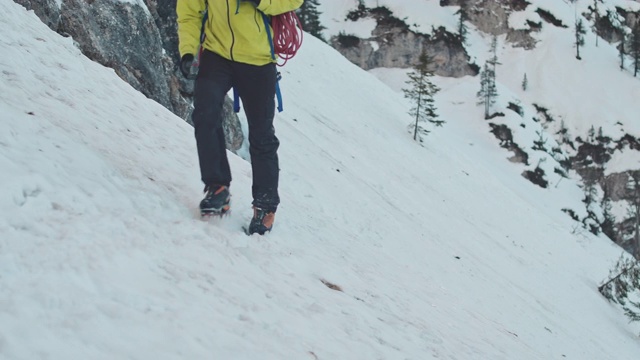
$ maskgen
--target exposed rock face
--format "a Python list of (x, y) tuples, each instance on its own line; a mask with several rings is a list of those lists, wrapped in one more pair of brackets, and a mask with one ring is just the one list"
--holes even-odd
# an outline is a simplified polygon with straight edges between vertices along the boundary
[[(422, 34), (412, 31), (404, 21), (397, 18), (385, 7), (369, 8), (361, 5), (346, 17), (353, 22), (363, 18), (372, 18), (376, 20), (377, 25), (370, 38), (360, 39), (347, 34), (333, 37), (330, 43), (348, 59), (365, 70), (381, 67), (410, 68), (418, 62), (419, 55), (424, 51), (435, 60), (434, 72), (439, 76), (458, 77), (478, 74), (479, 70), (478, 65), (469, 63), (469, 58), (458, 34), (452, 34), (441, 28), (434, 30), (432, 34)], [(440, 0), (440, 6), (461, 6), (469, 22), (482, 32), (494, 35), (506, 35), (506, 40), (513, 46), (528, 49), (535, 47), (536, 41), (530, 34), (539, 31), (542, 25), (529, 22), (526, 29), (513, 29), (509, 27), (509, 16), (515, 11), (521, 11), (531, 4), (524, 0)]]
[(531, 4), (524, 0), (440, 0), (441, 6), (461, 6), (467, 15), (468, 21), (481, 31), (488, 34), (495, 35), (506, 35), (506, 40), (515, 47), (521, 47), (528, 49), (535, 47), (536, 41), (530, 34), (540, 29), (540, 24), (528, 23), (529, 29), (513, 29), (509, 27), (509, 16), (516, 11), (521, 11), (527, 8)]
[(164, 58), (158, 30), (146, 9), (129, 3), (119, 2), (91, 2), (90, 6), (83, 0), (64, 0), (61, 9), (61, 16), (58, 31), (63, 31), (71, 35), (86, 56), (106, 66), (114, 69), (119, 76), (148, 97), (171, 109), (172, 105), (166, 75), (165, 63), (172, 63), (169, 59)]
[(594, 23), (594, 29), (599, 37), (610, 43), (616, 43), (621, 41), (625, 34), (622, 25), (632, 29), (638, 21), (638, 14), (626, 10), (619, 7), (615, 7), (615, 11), (607, 10), (605, 15), (599, 11), (600, 14), (596, 13), (595, 8), (590, 5), (589, 11), (581, 14)]
[[(54, 0), (14, 0), (18, 3), (33, 11), (53, 30), (65, 36), (71, 36), (85, 56), (103, 65), (114, 69), (118, 75), (136, 89), (186, 120), (192, 111), (191, 100), (193, 90), (193, 81), (186, 81), (176, 68), (179, 60), (175, 8), (175, 0), (147, 0), (143, 3), (137, 4), (132, 2), (81, 0), (62, 0), (60, 5)], [(227, 148), (233, 151), (239, 149), (243, 141), (242, 131), (237, 117), (233, 112), (225, 111), (225, 132), (227, 136)], [(226, 108), (231, 108), (230, 100)]]
[(603, 188), (612, 201), (629, 200), (630, 198), (631, 192), (628, 188), (629, 179), (632, 177), (632, 172), (626, 172), (622, 173), (615, 173), (602, 178)]
[(605, 192), (604, 199), (612, 201), (626, 201), (627, 206), (628, 216), (620, 221), (614, 222), (612, 228), (609, 232), (603, 229), (610, 238), (636, 256), (636, 258), (640, 258), (640, 232), (638, 228), (640, 225), (640, 170), (630, 170), (625, 172), (611, 174), (601, 179), (600, 184)]
[(500, 140), (500, 146), (512, 152), (514, 154), (509, 159), (511, 162), (529, 165), (529, 155), (516, 144), (513, 140), (513, 134), (511, 130), (506, 125), (502, 124), (489, 123), (491, 131), (498, 140)]
[(332, 46), (342, 53), (347, 59), (365, 70), (380, 67), (411, 68), (419, 62), (418, 58), (424, 50), (434, 61), (434, 73), (442, 76), (457, 77), (468, 75), (476, 75), (479, 70), (477, 66), (468, 62), (469, 58), (459, 37), (442, 29), (438, 29), (432, 34), (428, 35), (412, 32), (404, 21), (396, 18), (386, 8), (382, 7), (371, 9), (361, 6), (349, 14), (348, 18), (354, 22), (362, 18), (372, 18), (376, 20), (377, 26), (372, 33), (372, 38), (362, 39), (347, 35), (334, 36), (331, 40)]
[[(637, 252), (640, 256), (640, 244), (636, 242), (636, 216), (640, 214), (635, 214), (636, 207), (640, 205), (640, 183), (634, 179), (640, 180), (640, 170), (631, 169), (627, 171), (607, 174), (606, 168), (614, 153), (618, 151), (640, 151), (640, 139), (627, 134), (619, 139), (614, 139), (601, 135), (595, 136), (595, 131), (586, 139), (576, 138), (575, 142), (579, 144), (575, 153), (571, 158), (571, 168), (579, 174), (586, 189), (590, 183), (597, 185), (604, 191), (602, 199), (593, 199), (603, 204), (614, 202), (621, 204), (626, 204), (626, 209), (629, 213), (627, 217), (615, 219), (610, 227), (602, 226), (602, 230), (614, 241), (624, 247), (632, 253)], [(605, 219), (599, 223), (603, 225), (609, 219)]]

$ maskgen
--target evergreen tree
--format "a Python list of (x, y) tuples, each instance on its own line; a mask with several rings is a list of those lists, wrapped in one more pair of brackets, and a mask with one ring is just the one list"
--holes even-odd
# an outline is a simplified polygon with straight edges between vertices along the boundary
[(593, 207), (598, 197), (598, 194), (595, 181), (589, 180), (585, 180), (584, 183), (583, 189), (585, 197), (582, 200), (588, 212), (593, 212)]
[(422, 142), (421, 135), (425, 135), (429, 133), (424, 124), (428, 122), (436, 126), (442, 126), (445, 122), (439, 119), (434, 97), (440, 89), (430, 80), (434, 75), (431, 69), (434, 60), (424, 52), (420, 55), (418, 63), (408, 75), (409, 79), (406, 83), (410, 85), (411, 89), (403, 89), (404, 95), (413, 102), (413, 106), (408, 113), (415, 117), (415, 123), (410, 126), (413, 128), (413, 139)]
[(618, 45), (620, 64), (620, 69), (624, 71), (625, 65), (626, 47), (625, 45), (627, 41), (626, 34), (622, 33), (622, 39), (619, 45)]
[(587, 216), (582, 221), (584, 227), (597, 236), (600, 231), (600, 221), (597, 215), (597, 205), (598, 193), (597, 182), (594, 173), (598, 172), (593, 169), (588, 169), (588, 174), (584, 176), (583, 190), (584, 194), (583, 202), (587, 212)]
[(484, 105), (485, 109), (485, 119), (489, 118), (491, 114), (491, 106), (495, 103), (497, 95), (496, 74), (497, 65), (500, 65), (497, 55), (497, 37), (493, 35), (490, 50), (491, 56), (485, 63), (484, 67), (480, 74), (481, 84), (481, 88), (477, 95), (479, 99), (478, 105)]
[(634, 78), (640, 70), (640, 21), (634, 27), (627, 41), (627, 45), (626, 46), (630, 56), (631, 55), (634, 67)]
[(628, 299), (634, 292), (636, 295), (640, 294), (640, 263), (632, 258), (624, 256), (624, 253), (611, 271), (610, 269), (609, 279), (604, 283), (598, 287), (599, 292), (610, 301), (620, 304), (631, 321), (640, 321), (640, 302), (635, 302)]
[(615, 227), (615, 218), (612, 212), (612, 206), (610, 197), (606, 195), (602, 199), (601, 207), (603, 210), (603, 215), (602, 213), (603, 221), (599, 224), (604, 234), (608, 236), (612, 241), (616, 242), (617, 238)]
[(528, 81), (526, 73), (525, 73), (523, 78), (522, 85), (522, 90), (525, 91), (528, 89)]
[(327, 28), (320, 23), (319, 16), (321, 13), (317, 8), (319, 4), (318, 0), (305, 0), (301, 6), (296, 12), (297, 15), (301, 23), (303, 29), (307, 32), (323, 41), (325, 41), (321, 32)]
[(484, 115), (485, 119), (489, 119), (491, 112), (491, 108), (495, 103), (497, 95), (497, 90), (495, 84), (495, 74), (490, 66), (488, 62), (486, 62), (483, 69), (480, 74), (481, 88), (477, 95), (479, 100), (477, 105), (484, 105)]
[(632, 244), (632, 253), (636, 258), (640, 259), (640, 171), (632, 172), (632, 175), (629, 180), (627, 186), (628, 191), (631, 193), (633, 201), (628, 209), (628, 215), (632, 221), (634, 234)]
[(541, 131), (536, 131), (537, 136), (538, 134), (538, 139), (534, 141), (534, 145), (532, 146), (532, 150), (547, 152), (546, 143), (547, 139), (544, 138), (544, 129), (539, 130)]
[(603, 128), (600, 126), (598, 130), (598, 134), (596, 138), (596, 139), (600, 144), (606, 148), (607, 146), (612, 140), (610, 137), (604, 135)]
[(582, 19), (581, 18), (576, 21), (575, 26), (575, 44), (577, 52), (576, 55), (576, 59), (581, 60), (580, 53), (580, 47), (584, 45), (584, 36), (586, 32)]
[(596, 131), (594, 126), (592, 125), (588, 131), (587, 138), (588, 143), (593, 144), (595, 144), (596, 140)]
[(468, 31), (468, 27), (465, 22), (468, 21), (467, 4), (467, 0), (459, 0), (460, 9), (454, 14), (459, 15), (458, 24), (458, 34), (460, 38), (462, 44), (466, 44), (467, 37)]
[(599, 36), (598, 35), (597, 26), (600, 20), (600, 17), (598, 3), (602, 1), (603, 0), (594, 0), (593, 4), (594, 20), (594, 27), (593, 29), (596, 36), (595, 37), (596, 39), (595, 46), (598, 47), (598, 40)]
[(493, 35), (490, 50), (491, 56), (487, 61), (487, 63), (491, 66), (493, 86), (495, 87), (495, 83), (497, 70), (497, 65), (501, 65), (498, 60), (497, 53), (497, 36)]
[(556, 134), (561, 136), (560, 137), (560, 142), (568, 145), (575, 149), (573, 145), (573, 143), (571, 139), (571, 136), (565, 122), (564, 123), (564, 119), (561, 120), (560, 128)]

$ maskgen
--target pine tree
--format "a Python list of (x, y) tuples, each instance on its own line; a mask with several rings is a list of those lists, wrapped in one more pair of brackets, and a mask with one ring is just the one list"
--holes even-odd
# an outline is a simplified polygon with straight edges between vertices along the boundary
[(575, 24), (575, 44), (577, 52), (576, 55), (576, 59), (581, 60), (580, 53), (580, 47), (584, 45), (585, 44), (584, 40), (584, 36), (586, 32), (582, 19), (578, 19)]
[(620, 64), (620, 69), (624, 71), (625, 65), (626, 47), (625, 45), (627, 41), (626, 34), (622, 33), (622, 39), (619, 45), (618, 45)]
[(568, 140), (570, 140), (569, 131), (564, 120), (564, 119), (561, 120), (560, 129), (555, 133), (561, 136), (561, 142), (565, 144), (569, 142)]
[(408, 113), (415, 118), (415, 123), (412, 124), (414, 140), (422, 142), (421, 135), (425, 135), (429, 133), (424, 124), (428, 122), (436, 126), (442, 126), (445, 122), (439, 119), (434, 97), (440, 89), (430, 80), (434, 75), (431, 69), (434, 60), (424, 52), (420, 55), (418, 64), (414, 66), (413, 71), (408, 74), (409, 80), (405, 82), (410, 85), (411, 89), (403, 89), (404, 96), (413, 102), (413, 106)]
[(526, 73), (525, 72), (522, 83), (521, 87), (522, 85), (522, 90), (525, 91), (528, 89), (528, 81)]
[(630, 56), (631, 55), (634, 67), (634, 78), (640, 70), (640, 21), (634, 27), (627, 41), (627, 48)]
[(560, 139), (561, 143), (566, 144), (570, 146), (575, 149), (572, 142), (571, 137), (571, 136), (564, 120), (563, 118), (561, 121), (560, 128), (557, 133), (555, 134), (560, 135)]
[(534, 145), (532, 146), (532, 150), (547, 152), (548, 152), (546, 145), (547, 139), (544, 138), (544, 129), (539, 130), (541, 131), (536, 131), (537, 136), (538, 134), (538, 139), (534, 141)]
[(460, 38), (462, 44), (466, 44), (467, 37), (468, 31), (468, 27), (465, 22), (468, 21), (468, 14), (466, 9), (468, 0), (459, 0), (460, 9), (454, 14), (459, 15), (458, 24), (458, 34)]
[(598, 287), (599, 292), (610, 301), (620, 304), (631, 321), (640, 321), (640, 302), (636, 302), (629, 300), (630, 295), (640, 293), (640, 264), (638, 261), (623, 254), (610, 272), (609, 279), (604, 283)]
[(489, 118), (491, 114), (491, 106), (495, 103), (497, 95), (496, 76), (497, 65), (500, 65), (497, 55), (497, 37), (493, 35), (490, 50), (491, 56), (485, 63), (484, 67), (480, 74), (481, 84), (481, 88), (477, 95), (479, 99), (478, 105), (484, 105), (485, 109), (485, 119)]
[(584, 194), (583, 202), (588, 212), (592, 212), (593, 211), (592, 207), (596, 202), (598, 194), (595, 181), (589, 180), (590, 181), (585, 180), (583, 188)]
[(598, 130), (598, 134), (596, 138), (596, 139), (603, 147), (607, 147), (607, 145), (613, 140), (609, 137), (604, 135), (604, 132), (602, 127), (600, 126)]
[(487, 60), (487, 63), (491, 66), (492, 74), (493, 87), (495, 87), (495, 83), (497, 70), (497, 65), (501, 65), (498, 60), (497, 53), (497, 36), (493, 35), (490, 50), (490, 52), (492, 56)]
[(307, 32), (323, 41), (325, 41), (321, 32), (327, 28), (320, 23), (319, 16), (321, 13), (317, 8), (319, 4), (318, 0), (305, 0), (301, 6), (296, 12), (297, 15), (301, 23), (303, 29)]
[(627, 190), (631, 193), (633, 201), (628, 209), (628, 215), (632, 220), (633, 225), (634, 223), (634, 234), (632, 246), (632, 250), (633, 254), (636, 258), (640, 259), (640, 170), (632, 173), (627, 185)]
[(600, 20), (600, 17), (598, 3), (602, 1), (603, 0), (594, 0), (593, 6), (594, 18), (594, 32), (596, 36), (595, 37), (596, 39), (595, 46), (598, 47), (598, 40), (599, 36), (598, 35), (597, 26)]
[(596, 131), (594, 126), (592, 125), (588, 131), (587, 137), (587, 141), (591, 144), (595, 144), (596, 140)]
[(491, 108), (495, 103), (497, 95), (497, 90), (495, 84), (495, 74), (490, 66), (488, 62), (486, 62), (483, 69), (480, 74), (481, 88), (477, 95), (479, 100), (477, 105), (484, 105), (484, 115), (485, 119), (489, 119), (491, 112)]
[(600, 226), (604, 234), (608, 236), (612, 241), (616, 242), (617, 238), (615, 227), (615, 218), (612, 212), (612, 207), (611, 198), (606, 195), (602, 198), (601, 207), (603, 210), (602, 216), (603, 220), (600, 224)]

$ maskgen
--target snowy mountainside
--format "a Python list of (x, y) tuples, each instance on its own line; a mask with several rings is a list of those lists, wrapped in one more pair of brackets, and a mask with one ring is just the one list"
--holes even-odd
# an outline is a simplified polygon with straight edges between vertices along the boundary
[[(613, 240), (633, 253), (640, 254), (640, 236), (635, 234), (634, 217), (628, 214), (638, 202), (637, 192), (628, 185), (634, 176), (640, 177), (640, 124), (637, 120), (640, 80), (634, 77), (629, 58), (625, 71), (620, 69), (619, 41), (608, 42), (602, 38), (596, 39), (596, 29), (602, 35), (605, 29), (594, 27), (595, 9), (592, 1), (567, 2), (540, 0), (523, 4), (501, 1), (491, 4), (468, 1), (466, 11), (473, 15), (473, 23), (467, 22), (469, 30), (465, 44), (468, 61), (481, 67), (492, 56), (490, 43), (494, 34), (497, 39), (497, 76), (498, 96), (484, 130), (493, 132), (506, 152), (501, 157), (510, 159), (532, 183), (556, 193), (566, 190), (561, 185), (567, 176), (580, 183), (584, 191), (575, 193), (576, 200), (583, 198), (595, 182), (596, 204), (565, 204), (561, 207), (593, 232), (603, 231)], [(369, 8), (387, 7), (395, 18), (402, 19), (415, 32), (442, 27), (452, 33), (456, 33), (458, 2), (425, 1), (419, 3), (369, 0), (360, 2)], [(371, 17), (352, 21), (346, 15), (358, 6), (358, 0), (339, 4), (321, 3), (322, 19), (327, 25), (327, 38), (342, 33), (357, 35), (366, 41), (378, 41), (376, 24)], [(605, 31), (629, 32), (634, 18), (632, 14), (640, 12), (640, 3), (626, 0), (600, 2), (597, 9), (600, 17), (608, 19), (614, 28)], [(406, 87), (407, 69), (376, 68), (370, 71), (398, 91)], [(438, 101), (437, 106), (447, 107), (446, 101), (461, 103), (477, 101), (476, 92), (452, 90), (454, 99)], [(574, 26), (576, 19), (582, 19), (587, 31), (580, 51), (582, 60), (576, 59), (575, 35)], [(535, 45), (531, 49), (514, 42), (514, 31), (526, 31)], [(477, 92), (480, 88), (480, 76), (466, 76), (466, 80), (474, 85)], [(467, 121), (484, 121), (480, 106)], [(614, 228), (604, 228), (608, 216), (613, 216), (616, 224)], [(442, 59), (445, 50), (426, 48)], [(371, 58), (383, 58), (389, 55), (364, 53)], [(606, 203), (614, 208), (606, 215)], [(439, 77), (436, 82), (453, 83)], [(491, 29), (492, 33), (482, 32), (480, 28)], [(398, 56), (407, 56), (400, 47)], [(421, 51), (421, 47), (414, 46), (415, 51)]]
[[(192, 129), (187, 124), (119, 79), (114, 72), (88, 60), (67, 40), (52, 32), (32, 14), (11, 2), (0, 2), (0, 158), (2, 195), (0, 202), (0, 359), (61, 358), (206, 359), (634, 359), (640, 350), (636, 328), (595, 289), (621, 251), (606, 240), (586, 233), (572, 234), (572, 222), (557, 211), (558, 197), (528, 184), (511, 165), (495, 156), (502, 152), (480, 122), (467, 123), (459, 120), (477, 115), (474, 102), (460, 103), (455, 92), (442, 91), (447, 104), (441, 109), (450, 122), (423, 147), (413, 142), (407, 132), (406, 101), (375, 77), (357, 68), (324, 44), (311, 38), (283, 71), (284, 112), (277, 115), (276, 126), (281, 143), (281, 204), (273, 233), (263, 237), (246, 237), (239, 229), (250, 218), (250, 165), (229, 153), (233, 174), (233, 213), (227, 218), (209, 223), (198, 220), (195, 211), (201, 191)], [(476, 89), (463, 79), (446, 79), (442, 85), (471, 93)]]

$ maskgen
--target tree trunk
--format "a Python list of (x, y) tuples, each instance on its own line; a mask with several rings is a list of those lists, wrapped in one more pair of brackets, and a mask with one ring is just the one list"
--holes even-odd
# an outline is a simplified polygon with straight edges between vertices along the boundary
[(488, 119), (489, 119), (490, 107), (491, 99), (488, 88), (487, 90), (487, 94), (485, 96), (485, 120)]
[(635, 244), (634, 254), (633, 254), (636, 259), (640, 260), (640, 202), (637, 202), (635, 208), (635, 238), (634, 240)]
[(414, 141), (418, 140), (417, 139), (418, 128), (418, 124), (420, 112), (421, 96), (423, 94), (419, 93), (418, 96), (416, 111), (416, 116), (414, 132)]

